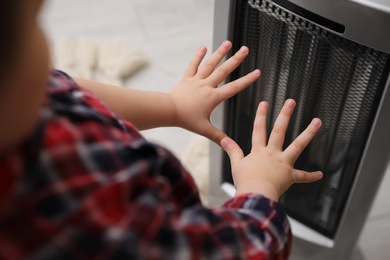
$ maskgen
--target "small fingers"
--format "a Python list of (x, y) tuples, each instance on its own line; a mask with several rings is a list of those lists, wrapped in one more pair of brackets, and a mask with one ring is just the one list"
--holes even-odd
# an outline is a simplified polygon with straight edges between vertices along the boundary
[(235, 95), (243, 90), (249, 86), (253, 83), (259, 78), (261, 74), (260, 70), (256, 70), (240, 78), (221, 87), (216, 89), (216, 90), (218, 94), (219, 98), (218, 102), (221, 102)]
[(209, 77), (216, 67), (218, 65), (231, 49), (232, 45), (230, 41), (225, 41), (208, 59), (202, 67), (201, 65), (201, 67), (196, 75), (198, 77), (202, 79)]
[(292, 174), (292, 178), (294, 183), (308, 183), (317, 181), (323, 178), (323, 173), (320, 171), (313, 172), (309, 172), (298, 170), (294, 170)]
[(184, 74), (184, 76), (188, 77), (192, 77), (195, 76), (198, 71), (198, 69), (207, 52), (207, 48), (203, 46), (202, 46), (195, 55), (190, 62)]
[(285, 134), (292, 114), (294, 110), (296, 104), (294, 100), (290, 99), (288, 99), (285, 103), (282, 109), (277, 118), (270, 136), (268, 144), (268, 147), (275, 149), (280, 150), (282, 149), (285, 138)]
[(292, 164), (296, 163), (295, 162), (303, 151), (311, 141), (318, 132), (322, 125), (321, 119), (315, 118), (305, 130), (288, 146), (284, 152), (283, 152), (290, 162)]
[(230, 159), (232, 167), (237, 163), (244, 158), (244, 154), (242, 150), (237, 143), (228, 137), (226, 137), (221, 140), (220, 144), (222, 147), (227, 153)]
[(264, 101), (259, 104), (256, 114), (256, 117), (254, 122), (254, 126), (252, 136), (252, 149), (255, 149), (259, 147), (265, 147), (266, 145), (267, 134), (266, 127), (268, 104), (268, 103)]
[(216, 86), (217, 86), (225, 80), (228, 76), (230, 74), (241, 64), (248, 54), (249, 53), (249, 49), (245, 46), (243, 46), (235, 55), (230, 58), (212, 73), (208, 79), (211, 85)]

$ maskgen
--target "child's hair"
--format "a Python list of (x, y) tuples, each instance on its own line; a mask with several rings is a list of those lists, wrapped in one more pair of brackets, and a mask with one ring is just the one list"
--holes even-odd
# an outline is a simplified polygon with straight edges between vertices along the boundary
[(0, 78), (0, 82), (3, 77), (13, 65), (13, 58), (15, 57), (20, 44), (21, 32), (22, 34), (21, 23), (23, 18), (21, 16), (21, 11), (22, 5), (21, 0), (0, 0)]

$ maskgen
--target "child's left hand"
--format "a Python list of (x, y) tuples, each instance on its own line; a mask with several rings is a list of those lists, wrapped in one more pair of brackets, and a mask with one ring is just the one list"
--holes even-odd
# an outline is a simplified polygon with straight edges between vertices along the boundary
[(248, 47), (243, 47), (233, 56), (216, 69), (217, 66), (230, 50), (232, 46), (231, 42), (225, 41), (218, 49), (199, 69), (200, 64), (205, 56), (207, 51), (206, 47), (202, 47), (191, 61), (183, 77), (168, 93), (175, 107), (174, 125), (181, 127), (206, 137), (218, 144), (227, 135), (212, 125), (210, 121), (210, 116), (215, 107), (225, 100), (240, 92), (258, 79), (261, 71), (257, 70), (245, 76), (218, 88), (217, 86), (223, 82), (231, 72), (233, 72), (243, 61), (249, 52)]

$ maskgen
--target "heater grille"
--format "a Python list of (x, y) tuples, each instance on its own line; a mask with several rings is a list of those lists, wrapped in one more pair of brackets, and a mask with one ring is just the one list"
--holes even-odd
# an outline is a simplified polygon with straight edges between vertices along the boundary
[[(252, 126), (257, 106), (260, 101), (265, 100), (270, 104), (268, 127), (268, 134), (285, 100), (290, 97), (297, 101), (297, 106), (286, 136), (286, 145), (292, 142), (307, 126), (314, 116), (323, 120), (323, 127), (296, 163), (297, 168), (312, 171), (321, 169), (324, 173), (323, 181), (311, 184), (295, 184), (281, 199), (289, 215), (331, 238), (335, 236), (339, 222), (355, 177), (375, 116), (389, 71), (389, 55), (343, 38), (334, 33), (301, 18), (267, 1), (238, 1), (233, 36), (234, 49), (238, 49), (242, 45), (248, 46), (251, 52), (249, 56), (239, 69), (232, 75), (231, 81), (257, 68), (262, 71), (262, 76), (255, 84), (233, 98), (227, 103), (226, 110), (225, 131), (239, 143), (246, 153), (250, 152)], [(230, 171), (229, 160), (225, 156), (224, 163), (225, 180), (232, 181)]]

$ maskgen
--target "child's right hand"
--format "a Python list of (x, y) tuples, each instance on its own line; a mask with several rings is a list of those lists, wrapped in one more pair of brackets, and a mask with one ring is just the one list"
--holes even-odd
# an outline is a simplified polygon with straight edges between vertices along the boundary
[(221, 145), (229, 155), (231, 161), (233, 178), (236, 189), (237, 189), (236, 196), (248, 193), (256, 193), (261, 194), (277, 202), (280, 196), (294, 183), (307, 183), (316, 181), (321, 179), (323, 175), (321, 171), (313, 172), (307, 172), (294, 169), (295, 162), (304, 149), (310, 142), (317, 133), (320, 128), (322, 123), (320, 119), (315, 118), (307, 128), (283, 152), (282, 149), (288, 124), (295, 106), (295, 101), (290, 99), (286, 101), (276, 121), (268, 142), (267, 144), (266, 123), (268, 104), (262, 101), (259, 105), (254, 123), (252, 139), (252, 149), (250, 154), (245, 157), (240, 147), (231, 139), (227, 137), (221, 140)]
[(207, 51), (206, 47), (202, 47), (191, 61), (185, 73), (182, 78), (168, 93), (171, 106), (160, 106), (160, 110), (170, 111), (165, 114), (171, 115), (172, 121), (170, 125), (180, 127), (206, 137), (219, 145), (222, 139), (227, 135), (219, 129), (215, 128), (210, 120), (210, 116), (213, 110), (222, 102), (242, 91), (256, 81), (260, 75), (260, 71), (256, 70), (242, 77), (218, 87), (244, 60), (249, 55), (249, 49), (244, 46), (231, 57), (219, 66), (218, 65), (228, 54), (232, 47), (231, 41), (226, 41), (201, 65)]

